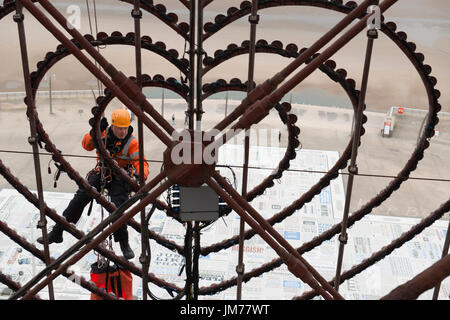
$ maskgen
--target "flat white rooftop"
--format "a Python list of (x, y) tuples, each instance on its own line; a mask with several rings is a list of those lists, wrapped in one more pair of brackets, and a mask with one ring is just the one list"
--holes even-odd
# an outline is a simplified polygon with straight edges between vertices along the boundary
[[(440, 220), (384, 259), (340, 286), (339, 292), (347, 299), (354, 300), (377, 299), (387, 294), (394, 288), (415, 276), (440, 258), (449, 221)], [(301, 171), (328, 171), (339, 157), (336, 151), (301, 150), (291, 162), (290, 171), (285, 171), (281, 179), (263, 195), (251, 202), (252, 206), (266, 218), (278, 213), (318, 181), (322, 174)], [(282, 222), (275, 225), (276, 230), (296, 248), (317, 236), (342, 220), (345, 197), (343, 178), (339, 176), (315, 198)], [(342, 271), (344, 272), (379, 250), (418, 223), (420, 219), (377, 215), (368, 215), (348, 230), (349, 239), (345, 249)], [(243, 299), (261, 299), (270, 300), (289, 299), (310, 290), (308, 286), (294, 276), (283, 266), (244, 283), (242, 293)], [(15, 189), (0, 189), (0, 220), (5, 222), (29, 241), (42, 248), (35, 240), (42, 233), (36, 227), (40, 211), (25, 200)], [(45, 265), (4, 235), (0, 233), (0, 270), (23, 285)], [(200, 288), (236, 277), (238, 245), (200, 258)], [(152, 250), (150, 272), (180, 287), (184, 287), (185, 271), (178, 275), (184, 263), (182, 256), (150, 241)], [(260, 183), (277, 165), (285, 152), (285, 148), (265, 147), (250, 147), (250, 165), (260, 169), (249, 169), (248, 191)], [(335, 276), (339, 242), (334, 238), (305, 254), (304, 258), (328, 281)], [(227, 216), (216, 221), (202, 232), (201, 243), (203, 247), (231, 238), (239, 233), (239, 217), (233, 212)], [(246, 273), (277, 258), (276, 254), (258, 235), (245, 242), (244, 264)], [(167, 238), (182, 245), (184, 241), (185, 227), (162, 212), (155, 211), (150, 221), (150, 228)], [(240, 193), (242, 169), (232, 166), (241, 166), (243, 157), (243, 146), (227, 144), (219, 151), (219, 162), (231, 166), (236, 176), (236, 188)], [(54, 282), (56, 299), (88, 299), (91, 293), (62, 277), (58, 277)], [(61, 214), (73, 195), (69, 193), (45, 192), (44, 196), (47, 204)], [(76, 227), (86, 233), (99, 223), (102, 209), (95, 203), (90, 217), (84, 213)], [(95, 253), (91, 252), (71, 268), (79, 274), (89, 280), (90, 266), (97, 258)], [(64, 232), (64, 243), (51, 245), (51, 255), (56, 258), (77, 240)], [(236, 286), (211, 296), (200, 296), (200, 299), (236, 300)], [(132, 262), (139, 266), (140, 236), (132, 228), (128, 228), (130, 235), (130, 243), (137, 255)], [(450, 279), (446, 279), (441, 286), (439, 299), (449, 300), (450, 288)], [(133, 277), (133, 291), (137, 300), (142, 298), (142, 282), (140, 278)], [(152, 292), (162, 297), (169, 298), (166, 291), (150, 284)], [(230, 168), (220, 168), (221, 172), (234, 185), (234, 180)], [(431, 290), (421, 295), (419, 299), (431, 299)], [(48, 295), (45, 289), (39, 293), (41, 298), (47, 299)], [(115, 253), (122, 254), (117, 244), (113, 243)], [(0, 292), (7, 293), (6, 287), (0, 284)], [(49, 219), (50, 226), (54, 223)]]

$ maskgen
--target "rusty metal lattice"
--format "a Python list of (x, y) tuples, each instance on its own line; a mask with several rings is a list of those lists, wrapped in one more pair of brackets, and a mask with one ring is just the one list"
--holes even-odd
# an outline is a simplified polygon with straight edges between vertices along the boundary
[[(341, 272), (341, 259), (338, 263), (335, 279), (327, 281), (301, 256), (339, 233), (341, 258), (346, 242), (346, 230), (390, 197), (408, 178), (423, 157), (438, 121), (440, 92), (435, 88), (437, 81), (431, 74), (431, 67), (424, 63), (424, 55), (416, 51), (416, 44), (408, 42), (406, 33), (396, 30), (396, 23), (383, 21), (379, 31), (392, 40), (410, 61), (421, 78), (428, 96), (429, 111), (425, 128), (414, 151), (395, 179), (359, 209), (348, 215), (353, 176), (357, 174), (356, 157), (365, 122), (365, 95), (373, 42), (379, 34), (376, 29), (369, 30), (364, 75), (360, 90), (356, 89), (356, 82), (330, 58), (353, 38), (365, 29), (372, 14), (366, 12), (369, 5), (378, 5), (382, 14), (399, 0), (366, 0), (358, 5), (352, 0), (344, 4), (342, 0), (290, 0), (243, 1), (239, 8), (229, 8), (226, 15), (218, 15), (213, 22), (203, 23), (203, 11), (213, 0), (179, 0), (190, 13), (190, 23), (178, 22), (177, 15), (167, 11), (164, 5), (145, 0), (120, 0), (133, 6), (132, 13), (136, 32), (124, 35), (117, 30), (110, 35), (100, 31), (97, 35), (82, 35), (75, 29), (69, 27), (65, 18), (48, 0), (6, 0), (0, 10), (0, 19), (12, 13), (18, 26), (26, 91), (27, 115), (30, 121), (30, 143), (33, 147), (38, 196), (31, 193), (0, 160), (0, 173), (15, 189), (41, 211), (40, 225), (44, 239), (44, 252), (36, 248), (2, 222), (0, 230), (19, 245), (46, 263), (47, 267), (22, 287), (0, 272), (0, 281), (16, 292), (10, 299), (38, 299), (37, 292), (49, 285), (50, 298), (53, 299), (52, 280), (59, 276), (74, 277), (67, 269), (92, 249), (123, 266), (142, 279), (144, 287), (150, 282), (177, 294), (176, 298), (197, 299), (199, 295), (210, 295), (237, 285), (239, 300), (242, 283), (285, 264), (292, 273), (314, 289), (294, 299), (309, 299), (317, 295), (327, 299), (344, 299), (339, 292), (339, 285), (379, 261), (439, 219), (450, 210), (450, 200), (444, 203), (419, 223), (393, 242), (349, 270)], [(216, 92), (235, 90), (249, 93), (237, 108), (213, 128), (225, 134), (210, 144), (218, 148), (236, 134), (234, 130), (248, 130), (267, 116), (271, 109), (276, 109), (289, 134), (286, 152), (277, 169), (251, 190), (247, 190), (249, 137), (245, 141), (245, 158), (242, 189), (239, 194), (215, 169), (215, 164), (189, 164), (173, 165), (168, 158), (164, 158), (164, 170), (148, 183), (133, 180), (111, 158), (100, 138), (100, 120), (110, 101), (116, 97), (137, 116), (139, 142), (142, 138), (144, 124), (167, 148), (167, 154), (180, 142), (169, 139), (174, 129), (150, 104), (142, 92), (143, 87), (162, 87), (178, 93), (186, 102), (190, 134), (202, 129), (194, 127), (194, 117), (199, 124), (205, 111), (201, 102)], [(291, 105), (279, 101), (317, 68), (343, 88), (353, 105), (355, 116), (353, 135), (335, 165), (311, 189), (278, 213), (266, 220), (251, 205), (251, 201), (273, 185), (289, 167), (299, 145), (300, 128), (296, 125), (297, 117), (290, 113)], [(54, 144), (40, 121), (34, 102), (39, 83), (51, 67), (69, 55), (74, 55), (106, 88), (103, 96), (98, 97), (89, 122), (97, 150), (117, 175), (126, 180), (135, 194), (131, 199), (118, 208), (93, 188), (69, 163)], [(172, 184), (198, 186), (205, 183), (214, 189), (241, 218), (240, 235), (203, 248), (196, 240), (200, 235), (199, 225), (188, 222), (185, 245), (181, 246), (148, 229), (144, 212), (146, 206), (153, 205), (177, 220), (177, 216), (165, 202), (156, 199)], [(84, 234), (47, 206), (44, 200), (39, 167), (39, 147), (44, 148), (63, 171), (110, 213), (109, 217), (88, 234)], [(299, 49), (293, 42), (284, 47), (280, 41), (269, 42), (255, 37), (259, 10), (286, 5), (315, 6), (345, 14), (344, 18), (310, 47)], [(302, 207), (335, 179), (343, 168), (349, 168), (350, 175), (343, 221), (298, 248), (294, 248), (272, 228)], [(145, 252), (149, 237), (164, 246), (185, 256), (187, 280), (183, 289), (147, 273), (149, 262)], [(228, 248), (239, 243), (238, 277), (198, 289), (198, 257)], [(36, 72), (29, 71), (22, 5), (62, 44), (38, 63)], [(415, 299), (424, 291), (436, 286), (449, 275), (448, 240), (441, 260), (409, 282), (386, 295), (385, 299)], [(125, 222), (142, 234), (141, 268), (98, 245)], [(189, 59), (181, 58), (176, 50), (168, 49), (163, 42), (153, 42), (149, 36), (141, 36), (141, 10), (145, 10), (177, 32), (189, 45)], [(239, 45), (232, 44), (208, 57), (201, 44), (223, 28), (248, 14), (250, 25), (250, 40)], [(278, 253), (279, 258), (246, 273), (242, 264), (243, 242), (258, 234)], [(248, 77), (245, 81), (235, 78), (228, 83), (222, 79), (207, 84), (201, 83), (205, 74), (227, 60), (242, 54), (249, 55)], [(107, 61), (96, 48), (103, 45), (124, 45), (136, 47), (136, 76), (126, 76)], [(291, 58), (292, 62), (272, 77), (258, 85), (253, 81), (254, 56), (257, 51)], [(141, 50), (148, 50), (159, 55), (181, 71), (188, 78), (186, 83), (159, 75), (142, 74)], [(50, 259), (46, 225), (47, 217), (59, 223), (79, 241), (57, 259)], [(115, 299), (84, 279), (80, 280), (82, 287), (107, 299)], [(44, 9), (74, 38), (70, 39), (43, 14)], [(336, 40), (331, 41), (354, 20), (358, 21)], [(251, 230), (244, 232), (243, 223), (251, 225)], [(140, 223), (132, 218), (141, 212)], [(142, 143), (139, 151), (142, 161), (144, 152)], [(196, 19), (198, 26), (196, 40), (195, 27)], [(95, 59), (95, 65), (85, 53)], [(148, 298), (145, 289), (143, 299)]]

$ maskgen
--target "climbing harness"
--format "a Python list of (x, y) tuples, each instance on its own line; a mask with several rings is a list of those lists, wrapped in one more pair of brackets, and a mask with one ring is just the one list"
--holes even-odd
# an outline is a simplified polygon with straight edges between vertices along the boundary
[[(111, 293), (118, 297), (119, 299), (132, 300), (132, 276), (129, 270), (122, 269), (116, 264), (110, 266), (110, 260), (101, 255), (100, 253), (96, 252), (97, 257), (97, 261), (91, 265), (91, 280), (97, 287), (104, 288), (106, 292)], [(96, 174), (100, 173), (100, 193), (105, 196), (110, 197), (106, 193), (106, 185), (112, 181), (111, 170), (103, 164), (104, 162), (101, 158), (96, 168), (90, 172), (92, 174)], [(112, 244), (112, 234), (99, 245), (105, 249), (114, 252)], [(91, 300), (103, 300), (101, 297), (91, 292)], [(104, 208), (101, 206), (101, 221), (104, 221)], [(92, 207), (93, 199), (88, 213), (89, 214)]]

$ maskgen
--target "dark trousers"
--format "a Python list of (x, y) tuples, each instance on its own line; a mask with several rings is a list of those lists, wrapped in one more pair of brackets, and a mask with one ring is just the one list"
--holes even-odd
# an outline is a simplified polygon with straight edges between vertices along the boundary
[[(86, 191), (84, 188), (79, 188), (63, 213), (63, 215), (67, 221), (76, 224), (80, 218), (85, 207), (91, 202), (92, 198)], [(129, 198), (129, 189), (124, 180), (120, 180), (113, 175), (113, 179), (104, 186), (108, 190), (111, 200), (117, 208)], [(101, 188), (101, 175), (99, 171), (91, 171), (88, 176), (88, 181), (90, 185), (94, 187), (100, 192)], [(128, 241), (128, 236), (127, 225), (125, 222), (114, 234), (114, 240), (118, 242), (123, 240)]]

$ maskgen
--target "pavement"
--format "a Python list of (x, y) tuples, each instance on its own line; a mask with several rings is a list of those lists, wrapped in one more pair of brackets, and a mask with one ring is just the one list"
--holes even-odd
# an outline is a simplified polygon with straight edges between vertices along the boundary
[[(355, 177), (352, 193), (350, 211), (356, 210), (380, 192), (400, 171), (412, 155), (425, 113), (421, 111), (415, 112), (406, 111), (402, 114), (395, 114), (395, 127), (391, 137), (382, 137), (381, 132), (386, 114), (389, 110), (379, 112), (367, 111), (368, 121), (365, 126), (366, 132), (362, 138), (356, 161), (360, 175)], [(430, 147), (426, 150), (424, 158), (408, 180), (387, 200), (371, 213), (378, 215), (423, 218), (450, 198), (450, 172), (448, 168), (446, 155), (450, 155), (450, 117), (446, 115), (441, 117), (438, 125), (439, 135), (432, 138)], [(39, 117), (47, 133), (55, 144), (67, 157), (74, 169), (83, 176), (95, 165), (95, 153), (85, 151), (81, 146), (81, 140), (84, 134), (90, 130), (88, 121), (91, 116), (90, 110), (94, 104), (92, 99), (79, 97), (70, 99), (53, 99), (52, 115), (50, 114), (49, 101), (43, 98), (37, 101)], [(293, 104), (292, 112), (298, 116), (297, 125), (301, 128), (300, 139), (303, 148), (310, 149), (337, 151), (341, 154), (348, 143), (352, 126), (353, 112), (348, 109)], [(18, 102), (1, 102), (0, 107), (0, 158), (16, 177), (31, 190), (36, 190), (36, 180), (31, 146), (27, 142), (30, 132), (30, 128), (23, 105)], [(40, 157), (44, 191), (75, 192), (78, 186), (63, 173), (54, 189), (54, 179), (55, 167), (46, 151)], [(239, 101), (229, 101), (225, 109), (225, 100), (215, 100), (209, 99), (202, 104), (205, 111), (201, 128), (205, 130), (211, 128), (236, 106)], [(144, 130), (144, 146), (145, 154), (150, 166), (150, 178), (160, 172), (162, 155), (166, 147), (148, 130)], [(164, 116), (170, 123), (172, 114), (175, 114), (175, 128), (180, 131), (184, 126), (184, 112), (187, 104), (181, 100), (164, 99)], [(286, 131), (275, 112), (271, 112), (269, 116), (254, 128), (272, 132), (281, 131), (281, 147), (286, 146)], [(114, 107), (120, 107), (118, 100), (113, 100), (106, 111), (108, 116)], [(149, 100), (156, 110), (162, 111), (161, 100)], [(0, 177), (0, 188), (12, 188), (4, 179)], [(348, 176), (345, 168), (343, 177), (346, 189)], [(446, 214), (444, 219), (448, 219), (450, 214)], [(48, 174), (49, 165), (52, 173)], [(257, 139), (251, 143), (258, 143)]]

